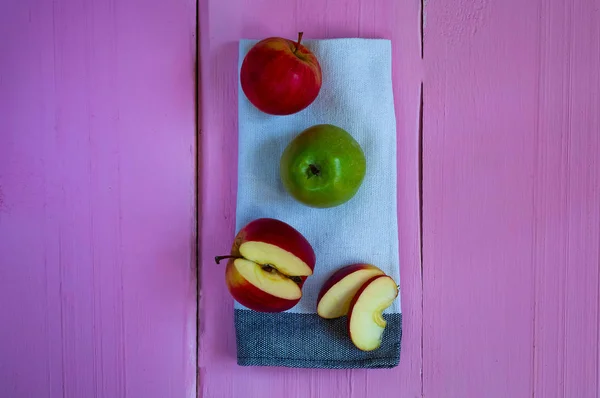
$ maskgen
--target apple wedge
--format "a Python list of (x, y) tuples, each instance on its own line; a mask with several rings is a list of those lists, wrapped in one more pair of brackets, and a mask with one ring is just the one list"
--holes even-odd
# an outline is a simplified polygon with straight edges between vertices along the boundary
[(395, 281), (390, 277), (386, 275), (379, 275), (373, 277), (364, 283), (352, 300), (348, 314), (348, 330), (351, 340), (356, 347), (363, 351), (371, 351), (380, 347), (384, 330), (388, 324), (382, 316), (383, 311), (391, 305), (398, 295), (398, 287)]
[(291, 279), (285, 276), (273, 268), (260, 265), (254, 262), (244, 259), (234, 259), (233, 261), (229, 261), (226, 268), (226, 282), (234, 299), (246, 307), (259, 312), (278, 312), (287, 310), (295, 306), (299, 301), (302, 296), (301, 287)]
[(243, 257), (259, 264), (269, 264), (285, 275), (292, 276), (308, 276), (312, 275), (316, 260), (315, 254), (309, 242), (295, 229), (288, 224), (276, 219), (262, 218), (251, 222), (238, 233), (232, 252), (238, 252)]
[(308, 276), (312, 275), (316, 260), (315, 254), (310, 244), (302, 234), (288, 224), (272, 218), (260, 218), (251, 222), (241, 229), (236, 236), (229, 255), (214, 257), (217, 263), (224, 259), (228, 259), (225, 275), (226, 284), (233, 298), (241, 304), (250, 309), (260, 312), (279, 312), (287, 310), (296, 305), (302, 296), (302, 287)]
[(331, 275), (323, 285), (320, 291), (317, 301), (317, 312), (320, 317), (327, 319), (332, 319), (347, 315), (351, 302), (353, 298), (364, 283), (373, 277), (379, 275), (384, 275), (384, 272), (376, 266), (369, 264), (353, 264), (341, 268)]

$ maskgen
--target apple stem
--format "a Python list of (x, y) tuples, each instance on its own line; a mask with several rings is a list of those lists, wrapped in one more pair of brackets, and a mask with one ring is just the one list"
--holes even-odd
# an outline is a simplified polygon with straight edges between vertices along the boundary
[(303, 32), (299, 32), (298, 36), (298, 40), (295, 44), (295, 47), (294, 54), (298, 51), (303, 34)]
[(313, 176), (319, 176), (320, 174), (320, 169), (316, 166), (314, 164), (310, 164), (309, 167), (309, 173), (308, 178), (310, 178)]
[(215, 257), (215, 261), (218, 265), (219, 264), (221, 260), (225, 259), (234, 258), (240, 258), (242, 257), (231, 255), (228, 255), (224, 256), (217, 256)]

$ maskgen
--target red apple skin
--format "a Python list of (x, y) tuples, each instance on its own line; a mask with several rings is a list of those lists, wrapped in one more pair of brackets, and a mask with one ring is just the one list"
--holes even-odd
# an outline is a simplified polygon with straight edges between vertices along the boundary
[(233, 298), (245, 307), (258, 312), (280, 312), (288, 310), (295, 306), (300, 300), (300, 298), (296, 300), (289, 300), (274, 296), (257, 288), (246, 280), (237, 270), (234, 264), (234, 259), (230, 259), (227, 264), (225, 274), (226, 284)]
[(387, 275), (376, 275), (365, 282), (357, 292), (353, 298), (350, 305), (347, 318), (347, 332), (350, 337), (351, 333), (350, 327), (353, 310), (353, 309), (358, 299), (362, 293), (369, 285), (371, 283), (377, 279), (380, 278), (391, 278)]
[(257, 108), (265, 113), (275, 115), (287, 115), (299, 112), (309, 106), (317, 97), (322, 85), (322, 74), (320, 65), (316, 57), (311, 51), (301, 44), (288, 39), (277, 37), (270, 37), (260, 41), (252, 47), (243, 60), (240, 73), (240, 79), (242, 90), (250, 102)]
[(371, 264), (361, 263), (346, 266), (339, 269), (329, 277), (323, 285), (319, 293), (317, 300), (317, 305), (325, 294), (332, 287), (346, 276), (356, 271), (364, 269), (379, 269)]
[(232, 255), (240, 255), (239, 248), (243, 243), (252, 241), (268, 243), (279, 247), (293, 254), (306, 263), (311, 270), (315, 270), (316, 256), (311, 245), (303, 235), (287, 223), (273, 218), (259, 218), (249, 223), (238, 232), (232, 250)]

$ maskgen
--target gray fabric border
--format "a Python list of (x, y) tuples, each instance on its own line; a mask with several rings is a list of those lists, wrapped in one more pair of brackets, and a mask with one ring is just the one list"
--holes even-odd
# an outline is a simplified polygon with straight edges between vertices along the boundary
[(384, 333), (381, 347), (371, 352), (363, 352), (355, 347), (348, 336), (345, 316), (337, 319), (326, 320), (315, 314), (304, 314), (284, 312), (280, 313), (263, 313), (238, 308), (234, 312), (236, 329), (237, 363), (242, 366), (273, 366), (303, 368), (349, 369), (356, 368), (392, 368), (399, 364), (402, 332), (402, 313), (383, 314), (388, 323)]

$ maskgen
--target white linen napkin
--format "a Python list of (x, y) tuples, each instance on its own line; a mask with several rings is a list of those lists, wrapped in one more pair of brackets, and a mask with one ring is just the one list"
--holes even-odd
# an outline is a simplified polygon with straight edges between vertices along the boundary
[[(262, 217), (276, 218), (291, 225), (304, 235), (314, 248), (317, 260), (313, 275), (308, 278), (303, 288), (303, 298), (288, 313), (315, 314), (317, 296), (322, 285), (331, 274), (341, 267), (354, 263), (368, 263), (376, 265), (400, 284), (398, 240), (396, 170), (396, 123), (392, 88), (391, 43), (388, 39), (343, 39), (307, 40), (302, 43), (316, 54), (322, 68), (323, 84), (318, 97), (309, 107), (298, 113), (286, 116), (272, 116), (261, 112), (250, 103), (238, 85), (238, 109), (239, 115), (238, 182), (236, 218), (236, 232), (252, 220)], [(284, 190), (279, 175), (279, 160), (284, 149), (295, 136), (308, 127), (323, 123), (333, 124), (346, 130), (359, 142), (366, 156), (367, 170), (363, 183), (356, 195), (348, 202), (337, 207), (322, 209), (308, 207), (297, 201)], [(241, 40), (239, 47), (239, 66), (248, 51), (257, 40)], [(384, 314), (401, 314), (400, 294)], [(235, 310), (248, 310), (236, 302)], [(268, 364), (287, 365), (276, 361)], [(391, 336), (397, 340), (399, 345), (400, 336)]]

